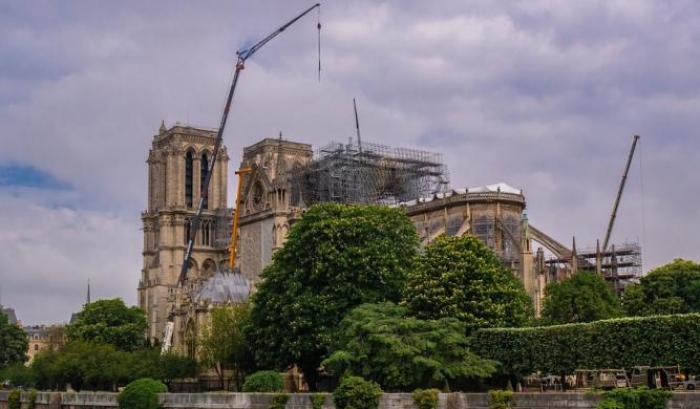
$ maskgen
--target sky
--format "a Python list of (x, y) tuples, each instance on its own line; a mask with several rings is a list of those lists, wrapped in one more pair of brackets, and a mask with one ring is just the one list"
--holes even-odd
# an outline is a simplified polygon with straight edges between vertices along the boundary
[[(234, 168), (245, 146), (283, 132), (283, 138), (318, 145), (354, 136), (353, 97), (358, 100), (363, 140), (442, 152), (454, 189), (503, 182), (524, 190), (530, 222), (567, 245), (575, 235), (578, 247), (592, 247), (605, 230), (633, 135), (642, 135), (611, 240), (641, 242), (645, 272), (678, 257), (700, 260), (700, 207), (698, 114), (700, 105), (700, 3), (693, 1), (610, 0), (442, 1), (397, 0), (393, 1), (329, 1), (276, 38), (246, 62), (224, 137)], [(215, 128), (218, 123), (235, 64), (235, 50), (249, 46), (312, 4), (308, 1), (64, 1), (0, 1), (0, 290), (2, 303), (15, 309), (19, 319), (28, 324), (64, 322), (85, 303), (87, 279), (91, 278), (93, 299), (119, 297), (134, 305), (141, 266), (142, 238), (140, 212), (146, 208), (148, 148), (162, 120)], [(321, 73), (318, 81), (317, 21), (321, 22)]]

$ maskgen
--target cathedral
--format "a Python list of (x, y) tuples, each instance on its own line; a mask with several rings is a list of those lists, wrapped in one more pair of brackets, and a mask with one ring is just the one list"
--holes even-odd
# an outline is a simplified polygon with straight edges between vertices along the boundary
[[(192, 356), (196, 354), (196, 336), (208, 319), (208, 310), (214, 306), (247, 301), (265, 266), (270, 263), (274, 252), (284, 244), (289, 229), (312, 203), (326, 201), (385, 204), (403, 209), (414, 223), (424, 246), (441, 234), (456, 235), (472, 234), (484, 241), (523, 284), (538, 313), (546, 282), (559, 279), (546, 272), (543, 248), (532, 252), (532, 240), (536, 241), (561, 258), (571, 257), (573, 252), (530, 224), (525, 211), (526, 203), (523, 192), (504, 183), (473, 188), (449, 189), (436, 162), (424, 152), (397, 149), (404, 157), (393, 156), (382, 146), (368, 144), (358, 150), (351, 144), (337, 144), (325, 157), (314, 153), (311, 145), (277, 138), (266, 138), (244, 149), (239, 167), (253, 167), (257, 170), (243, 182), (248, 193), (239, 209), (240, 230), (236, 262), (241, 274), (227, 274), (231, 223), (233, 211), (227, 204), (227, 192), (229, 155), (223, 146), (214, 169), (185, 283), (179, 290), (177, 285), (193, 217), (200, 197), (200, 187), (207, 175), (217, 130), (178, 125), (167, 128), (162, 123), (148, 154), (148, 207), (141, 215), (143, 226), (143, 264), (138, 291), (139, 306), (147, 312), (149, 340), (161, 343), (168, 320), (174, 321), (172, 347), (175, 352)], [(429, 195), (400, 180), (401, 172), (422, 168), (421, 175), (433, 177), (435, 191)], [(395, 186), (401, 187), (389, 202), (387, 195), (369, 196), (370, 181), (379, 184), (385, 193)], [(372, 159), (386, 168), (370, 178), (366, 178)], [(358, 156), (363, 167), (362, 174), (353, 174), (353, 162)], [(423, 178), (420, 187), (428, 186)]]

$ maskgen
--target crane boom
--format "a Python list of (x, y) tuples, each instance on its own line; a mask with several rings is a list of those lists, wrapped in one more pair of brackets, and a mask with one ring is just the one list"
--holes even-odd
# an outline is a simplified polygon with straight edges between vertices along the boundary
[(314, 9), (320, 7), (320, 3), (316, 3), (257, 43), (247, 49), (239, 50), (237, 53), (238, 61), (237, 61), (234, 74), (217, 134), (208, 173), (201, 188), (200, 198), (196, 212), (191, 223), (190, 234), (177, 284), (179, 288), (187, 278), (187, 274), (189, 267), (189, 260), (191, 256), (205, 201), (207, 197), (210, 182), (222, 142), (224, 130), (239, 77), (240, 73), (245, 67), (245, 61), (258, 51), (266, 44), (290, 26)]
[(632, 145), (627, 161), (616, 198), (611, 215), (608, 225), (603, 246), (603, 251), (604, 253), (607, 249), (613, 228), (615, 221), (618, 209), (625, 186), (631, 163), (635, 152), (636, 146), (639, 140), (640, 140), (640, 136), (634, 134)]

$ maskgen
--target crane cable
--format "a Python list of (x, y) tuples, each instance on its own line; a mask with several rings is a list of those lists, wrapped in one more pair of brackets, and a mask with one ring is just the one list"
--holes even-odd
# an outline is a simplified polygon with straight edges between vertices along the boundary
[(320, 83), (321, 77), (321, 26), (322, 28), (320, 21), (321, 15), (321, 9), (319, 6), (317, 9), (317, 21), (318, 43), (318, 80)]
[[(642, 236), (642, 249), (644, 249), (646, 245), (646, 237), (645, 204), (644, 179), (643, 166), (643, 145), (641, 143), (639, 153), (639, 164), (640, 186), (640, 192), (641, 198), (640, 202), (641, 208), (641, 214)], [(643, 253), (642, 254), (642, 267), (643, 265)]]

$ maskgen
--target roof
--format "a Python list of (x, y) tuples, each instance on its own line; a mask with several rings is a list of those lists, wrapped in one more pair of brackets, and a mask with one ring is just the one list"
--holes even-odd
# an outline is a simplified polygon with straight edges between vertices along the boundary
[(503, 193), (523, 196), (522, 190), (513, 187), (503, 182), (477, 187), (459, 189), (455, 189), (442, 193), (438, 193), (432, 196), (430, 196), (399, 203), (399, 206), (413, 206), (419, 203), (428, 203), (435, 199), (441, 199), (455, 195), (462, 195), (470, 193)]
[(205, 281), (201, 289), (194, 298), (196, 302), (208, 301), (214, 303), (243, 303), (247, 302), (250, 294), (250, 284), (248, 280), (240, 274), (236, 273), (222, 272), (218, 272), (213, 276)]

